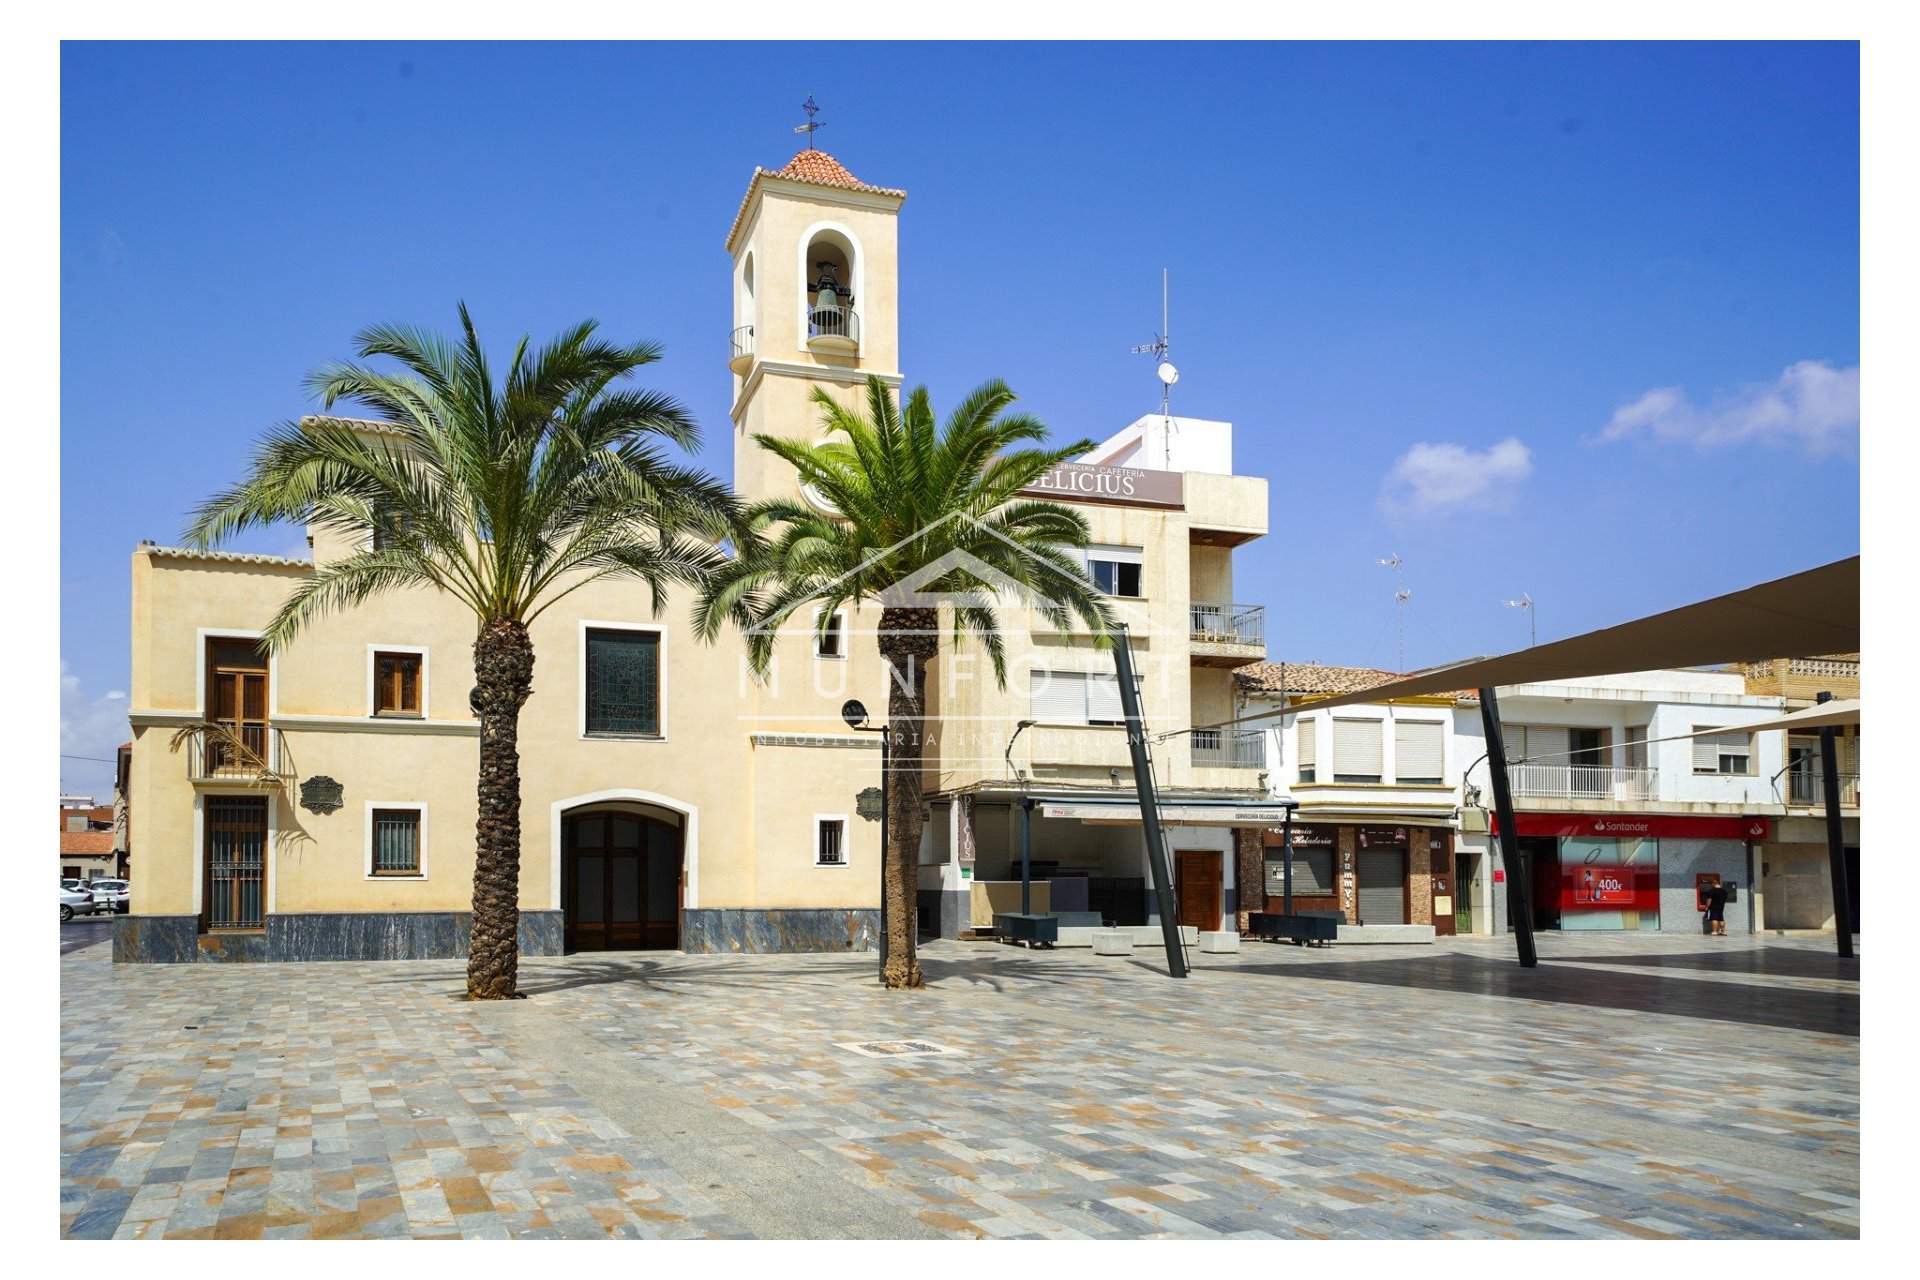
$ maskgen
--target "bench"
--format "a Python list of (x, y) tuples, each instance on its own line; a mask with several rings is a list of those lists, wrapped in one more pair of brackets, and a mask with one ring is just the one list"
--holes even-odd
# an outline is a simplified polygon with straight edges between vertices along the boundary
[(1041, 946), (1052, 948), (1057, 942), (1060, 922), (1050, 914), (994, 913), (993, 924), (995, 936), (1003, 942), (1023, 942), (1030, 947)]
[(1265, 941), (1288, 941), (1298, 945), (1327, 945), (1337, 940), (1342, 917), (1338, 912), (1304, 912), (1291, 915), (1257, 912), (1249, 915), (1249, 932)]

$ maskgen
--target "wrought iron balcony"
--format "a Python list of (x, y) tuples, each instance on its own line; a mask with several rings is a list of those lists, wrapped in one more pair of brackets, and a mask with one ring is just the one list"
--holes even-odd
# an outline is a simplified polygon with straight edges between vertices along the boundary
[(1522, 763), (1510, 765), (1509, 774), (1512, 795), (1516, 797), (1629, 801), (1643, 801), (1655, 798), (1657, 772), (1650, 768), (1618, 768), (1570, 764), (1562, 762)]
[(751, 369), (755, 353), (755, 333), (754, 326), (748, 325), (734, 329), (731, 336), (731, 353), (729, 364), (731, 371), (738, 375), (745, 376)]
[(1191, 763), (1197, 767), (1222, 767), (1246, 769), (1264, 769), (1266, 733), (1258, 730), (1237, 730), (1205, 729), (1191, 733)]
[(258, 723), (238, 725), (202, 725), (183, 730), (175, 738), (174, 749), (185, 751), (189, 781), (276, 784), (291, 775), (291, 761), (282, 730)]
[(1191, 656), (1194, 663), (1201, 666), (1234, 667), (1262, 660), (1266, 655), (1264, 633), (1264, 606), (1193, 603), (1190, 607)]
[[(1825, 803), (1824, 779), (1821, 770), (1794, 769), (1786, 774), (1789, 804), (1824, 809)], [(1843, 808), (1857, 808), (1859, 804), (1859, 775), (1855, 773), (1839, 773), (1838, 777), (1840, 793), (1840, 803)]]
[(858, 351), (861, 340), (860, 317), (850, 305), (815, 305), (808, 308), (808, 345), (811, 350), (850, 353)]

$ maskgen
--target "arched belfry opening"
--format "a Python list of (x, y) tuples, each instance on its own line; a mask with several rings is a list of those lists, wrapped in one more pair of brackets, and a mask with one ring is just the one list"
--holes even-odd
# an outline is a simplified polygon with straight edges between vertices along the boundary
[(732, 336), (730, 367), (734, 373), (743, 376), (750, 371), (756, 347), (755, 337), (757, 316), (755, 262), (753, 254), (749, 252), (743, 261), (736, 301), (735, 327)]
[(852, 354), (859, 350), (861, 341), (859, 299), (856, 293), (860, 278), (858, 250), (847, 235), (833, 228), (820, 228), (810, 235), (802, 259), (802, 290), (807, 348), (815, 353)]

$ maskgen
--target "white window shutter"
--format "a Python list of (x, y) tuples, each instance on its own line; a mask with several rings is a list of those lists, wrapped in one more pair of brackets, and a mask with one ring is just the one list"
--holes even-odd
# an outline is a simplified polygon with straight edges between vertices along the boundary
[(1401, 780), (1414, 779), (1439, 779), (1442, 775), (1443, 727), (1439, 722), (1423, 721), (1395, 721), (1396, 778)]
[(1086, 705), (1086, 677), (1082, 673), (1036, 670), (1030, 672), (1030, 701), (1032, 718), (1042, 723), (1069, 724), (1083, 724), (1087, 722)]
[(1297, 767), (1302, 770), (1311, 770), (1315, 767), (1317, 758), (1317, 719), (1302, 719), (1296, 722), (1297, 750)]
[(1090, 722), (1119, 722), (1125, 719), (1120, 695), (1117, 675), (1095, 673), (1086, 679), (1086, 719)]
[(1378, 776), (1382, 774), (1383, 744), (1382, 721), (1369, 719), (1346, 719), (1336, 717), (1333, 722), (1334, 736), (1334, 773), (1336, 777), (1344, 775)]

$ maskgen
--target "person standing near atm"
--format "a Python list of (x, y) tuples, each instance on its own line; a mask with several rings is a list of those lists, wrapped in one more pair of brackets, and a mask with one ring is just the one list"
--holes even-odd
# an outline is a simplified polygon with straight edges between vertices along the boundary
[(1714, 936), (1725, 936), (1726, 930), (1724, 912), (1728, 897), (1727, 890), (1723, 882), (1716, 880), (1706, 889), (1708, 932)]

